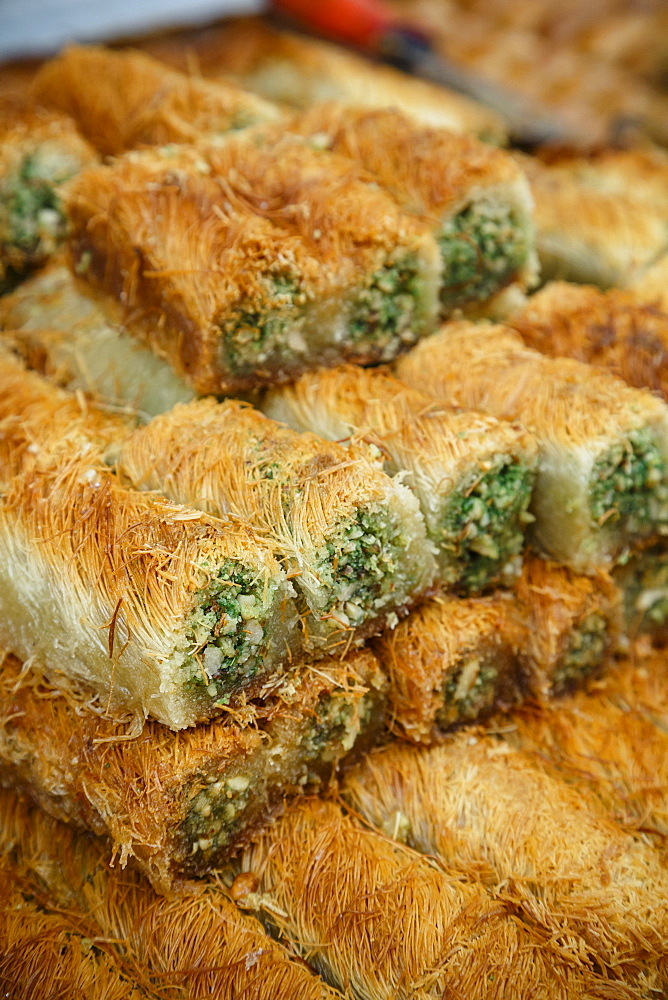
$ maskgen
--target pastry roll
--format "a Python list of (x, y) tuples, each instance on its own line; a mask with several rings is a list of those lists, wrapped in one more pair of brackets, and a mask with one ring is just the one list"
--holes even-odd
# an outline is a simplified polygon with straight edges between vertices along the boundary
[[(370, 108), (396, 107), (423, 125), (447, 128), (457, 132), (472, 133), (487, 141), (502, 144), (508, 135), (503, 118), (486, 106), (445, 87), (427, 82), (324, 41), (277, 30), (263, 21), (243, 19), (229, 22), (209, 31), (204, 44), (195, 45), (198, 61), (204, 74), (215, 79), (221, 74), (230, 75), (252, 90), (266, 98), (299, 108), (305, 108), (323, 101), (335, 100)], [(176, 53), (160, 38), (156, 44), (148, 44), (162, 58), (183, 64), (183, 44)]]
[(196, 395), (184, 379), (176, 374), (170, 365), (125, 330), (122, 306), (109, 298), (97, 296), (80, 283), (59, 253), (47, 266), (26, 280), (10, 294), (0, 298), (0, 325), (6, 328), (5, 338), (35, 367), (73, 390), (80, 389), (100, 397), (115, 406), (131, 407), (148, 418)]
[(609, 192), (573, 174), (559, 170), (534, 158), (518, 154), (518, 162), (526, 172), (535, 204), (536, 247), (540, 261), (542, 278), (564, 279), (606, 287), (626, 287), (643, 274), (668, 248), (665, 214), (641, 193), (637, 195), (632, 187)]
[(300, 595), (308, 648), (343, 647), (353, 639), (397, 621), (397, 613), (432, 584), (436, 568), (417, 500), (405, 485), (395, 482), (362, 452), (352, 456), (340, 445), (324, 441), (313, 434), (301, 434), (277, 423), (243, 402), (205, 399), (178, 406), (153, 420), (121, 444), (118, 467), (136, 489), (160, 489), (171, 498), (219, 516), (233, 515), (252, 525), (274, 551)]
[(6, 996), (11, 996), (15, 1000), (30, 1000), (34, 997), (85, 997), (89, 1000), (144, 1000), (146, 993), (129, 977), (127, 972), (105, 944), (93, 942), (94, 935), (81, 912), (62, 913), (49, 908), (42, 888), (19, 875), (9, 862), (2, 861), (0, 868), (0, 983)]
[[(312, 1000), (336, 1000), (338, 995), (265, 933), (257, 920), (241, 911), (215, 882), (197, 885), (197, 891), (162, 899), (138, 872), (110, 867), (107, 847), (98, 840), (71, 830), (18, 800), (10, 791), (0, 792), (0, 814), (4, 853), (13, 850), (15, 870), (55, 907), (89, 931), (87, 948), (103, 947), (110, 958), (123, 965), (124, 972), (141, 984), (141, 996), (215, 996), (223, 1000), (264, 1000), (269, 996), (291, 996)], [(127, 985), (122, 997), (135, 1000)], [(63, 969), (69, 960), (63, 955)], [(32, 990), (25, 999), (36, 996)]]
[(541, 759), (549, 761), (570, 784), (592, 791), (615, 820), (630, 829), (656, 835), (659, 848), (668, 833), (668, 733), (655, 724), (629, 694), (629, 683), (621, 678), (623, 673), (632, 673), (634, 668), (628, 660), (623, 660), (585, 690), (541, 706), (524, 705), (501, 722), (505, 738), (514, 746)]
[(447, 586), (466, 593), (476, 592), (497, 582), (511, 582), (519, 571), (536, 458), (535, 442), (521, 427), (477, 413), (458, 410), (439, 404), (421, 393), (412, 391), (388, 374), (349, 366), (306, 374), (292, 385), (270, 392), (262, 404), (267, 414), (300, 430), (311, 430), (333, 441), (366, 434), (379, 444), (388, 474), (399, 474), (418, 497), (430, 540), (436, 547), (440, 580)]
[(466, 728), (438, 746), (420, 749), (397, 742), (371, 754), (346, 777), (342, 794), (354, 809), (387, 834), (398, 837), (416, 849), (441, 859), (450, 871), (468, 879), (477, 870), (492, 891), (518, 907), (522, 916), (552, 934), (563, 948), (561, 955), (595, 968), (603, 968), (614, 982), (618, 979), (641, 992), (666, 989), (665, 957), (668, 946), (668, 919), (665, 902), (668, 886), (668, 873), (657, 850), (620, 829), (592, 796), (563, 782), (556, 773), (500, 739)]
[(500, 418), (520, 421), (536, 437), (539, 447), (538, 469), (530, 510), (536, 520), (529, 531), (539, 550), (579, 572), (591, 573), (625, 557), (630, 547), (640, 539), (668, 531), (668, 407), (648, 391), (631, 388), (614, 376), (570, 359), (548, 358), (524, 346), (519, 335), (504, 327), (461, 322), (446, 325), (396, 365), (399, 377), (413, 387), (448, 402), (481, 409)]
[(114, 155), (141, 145), (157, 145), (173, 142), (192, 142), (207, 136), (212, 138), (257, 122), (280, 118), (280, 112), (275, 105), (247, 92), (230, 81), (207, 81), (175, 71), (144, 53), (131, 50), (120, 51), (94, 46), (71, 46), (41, 66), (32, 83), (31, 92), (34, 100), (72, 116), (81, 132), (100, 153)]
[(319, 364), (331, 365), (348, 359), (364, 364), (388, 359), (432, 329), (437, 310), (438, 252), (429, 234), (374, 185), (366, 184), (350, 161), (304, 148), (302, 142), (288, 142), (279, 151), (257, 149), (248, 143), (228, 144), (218, 152), (209, 148), (207, 163), (195, 152), (134, 154), (107, 167), (83, 173), (67, 191), (76, 269), (97, 289), (124, 303), (128, 329), (144, 341), (199, 393), (229, 394), (292, 377)]
[(499, 597), (459, 599), (443, 597), (425, 602), (391, 632), (387, 632), (375, 640), (374, 648), (389, 679), (389, 724), (394, 731), (415, 743), (432, 743), (455, 724), (483, 717), (495, 708), (512, 704), (519, 697), (517, 649), (523, 636), (519, 631), (515, 636), (507, 600)]
[(57, 454), (67, 455), (71, 450), (82, 453), (91, 452), (95, 446), (102, 450), (114, 450), (132, 430), (132, 422), (88, 403), (84, 397), (67, 393), (50, 384), (36, 372), (26, 370), (22, 362), (8, 347), (6, 343), (0, 341), (0, 489), (6, 488), (14, 476), (52, 462)]
[(668, 212), (668, 154), (665, 150), (648, 144), (644, 147), (622, 149), (609, 146), (583, 153), (566, 148), (561, 150), (547, 147), (540, 152), (541, 161), (547, 165), (552, 175), (571, 179), (594, 191), (616, 195), (632, 193), (633, 198), (644, 201), (664, 218)]
[(0, 101), (0, 292), (5, 291), (29, 269), (43, 263), (66, 237), (67, 225), (59, 192), (60, 185), (85, 167), (97, 162), (96, 152), (78, 133), (73, 121), (65, 115), (32, 104), (17, 97), (2, 97)]
[(0, 507), (0, 643), (24, 658), (41, 657), (52, 677), (59, 672), (88, 682), (115, 706), (150, 715), (176, 729), (210, 717), (242, 690), (251, 691), (282, 667), (299, 641), (291, 585), (267, 546), (246, 524), (232, 519), (223, 520), (123, 487), (92, 452), (60, 454), (58, 464), (25, 472), (9, 482)]
[(384, 722), (386, 681), (373, 655), (365, 649), (346, 658), (320, 660), (316, 666), (301, 665), (257, 688), (257, 701), (240, 703), (224, 717), (177, 733), (149, 720), (138, 732), (130, 726), (128, 718), (110, 717), (88, 688), (70, 685), (59, 691), (43, 677), (39, 666), (23, 665), (12, 656), (4, 657), (0, 672), (3, 710), (0, 740), (0, 782), (19, 788), (54, 816), (109, 837), (124, 866), (129, 856), (146, 873), (158, 891), (170, 893), (185, 879), (206, 873), (240, 849), (288, 795), (324, 786), (344, 757), (377, 738)]
[(125, 488), (102, 460), (103, 451), (116, 451), (133, 426), (119, 417), (83, 408), (83, 402), (54, 387), (6, 354), (0, 354), (0, 477), (4, 487), (0, 507), (0, 642), (20, 656), (42, 655), (49, 673), (82, 678), (107, 697), (110, 704), (153, 716), (177, 729), (214, 715), (234, 696), (253, 689), (281, 670), (301, 641), (291, 585), (265, 542), (239, 517), (213, 518), (153, 494), (147, 495)]
[(668, 397), (668, 313), (649, 300), (643, 301), (632, 291), (613, 289), (604, 292), (592, 286), (584, 286), (562, 282), (551, 282), (529, 299), (523, 309), (506, 321), (518, 331), (528, 346), (551, 356), (565, 356), (607, 368), (633, 386), (658, 391), (664, 398)]
[(388, 191), (404, 210), (427, 222), (438, 244), (442, 267), (440, 291), (441, 315), (446, 316), (459, 307), (486, 301), (512, 283), (523, 290), (536, 279), (532, 198), (525, 174), (507, 153), (483, 144), (472, 137), (441, 129), (421, 127), (398, 110), (353, 108), (346, 105), (320, 104), (288, 121), (283, 127), (308, 137), (310, 142), (351, 158), (368, 170), (382, 188)]
[(583, 992), (602, 999), (610, 985), (560, 956), (556, 947), (517, 919), (501, 903), (492, 899), (478, 880), (457, 877), (450, 866), (438, 867), (430, 860), (347, 817), (334, 803), (309, 799), (294, 805), (260, 838), (243, 853), (236, 865), (246, 879), (252, 875), (257, 889), (241, 896), (238, 903), (263, 913), (265, 920), (337, 987), (365, 1000), (439, 1000), (449, 994), (479, 998), (490, 996), (489, 983), (497, 996), (568, 998)]
[(524, 637), (518, 648), (518, 658), (524, 682), (533, 698), (543, 700), (573, 688), (601, 669), (607, 657), (616, 647), (619, 635), (620, 615), (618, 591), (608, 574), (603, 571), (587, 576), (555, 563), (530, 555), (524, 561), (521, 575), (514, 588), (513, 599), (509, 604), (508, 613)]

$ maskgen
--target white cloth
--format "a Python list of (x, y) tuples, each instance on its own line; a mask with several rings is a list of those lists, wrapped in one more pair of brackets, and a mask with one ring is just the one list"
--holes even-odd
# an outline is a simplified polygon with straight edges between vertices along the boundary
[(220, 17), (256, 13), (267, 6), (260, 0), (0, 0), (0, 60), (53, 53), (67, 43), (103, 41), (117, 37), (155, 30), (203, 23)]

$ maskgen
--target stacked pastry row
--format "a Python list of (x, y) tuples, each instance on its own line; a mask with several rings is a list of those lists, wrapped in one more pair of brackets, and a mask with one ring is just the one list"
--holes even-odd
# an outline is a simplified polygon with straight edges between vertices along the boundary
[[(504, 154), (409, 122), (398, 114), (319, 109), (275, 127), (278, 111), (238, 92), (228, 121), (243, 134), (213, 143), (201, 134), (220, 130), (220, 91), (132, 58), (75, 51), (44, 70), (44, 90), (78, 93), (77, 122), (99, 153), (123, 156), (80, 173), (55, 195), (69, 252), (2, 300), (7, 340), (50, 380), (3, 354), (0, 434), (3, 645), (0, 774), (55, 816), (110, 838), (122, 866), (131, 857), (162, 893), (237, 856), (217, 879), (198, 882), (195, 897), (160, 899), (132, 868), (108, 870), (108, 849), (3, 796), (4, 974), (10, 988), (51, 982), (92, 995), (273, 995), (382, 997), (503, 996), (647, 996), (666, 990), (666, 875), (654, 843), (666, 834), (666, 711), (662, 664), (610, 672), (592, 693), (545, 702), (596, 673), (623, 633), (660, 620), (664, 592), (654, 576), (668, 517), (666, 408), (658, 398), (582, 364), (541, 356), (508, 328), (458, 320), (422, 340), (389, 374), (334, 362), (390, 360), (459, 307), (498, 311), (497, 289), (526, 286), (532, 266), (523, 179)], [(341, 783), (349, 814), (329, 800), (302, 797), (280, 810), (294, 792), (322, 791), (341, 761), (368, 749), (387, 728), (409, 740), (369, 753)], [(446, 730), (528, 696), (545, 703), (448, 736)], [(108, 91), (104, 116), (83, 101), (82, 69)], [(240, 400), (196, 399), (269, 384), (258, 409)], [(290, 955), (232, 901), (255, 914), (332, 986)], [(130, 146), (185, 141), (191, 145), (124, 153)], [(639, 545), (647, 559), (634, 572), (628, 556)], [(66, 393), (54, 381), (97, 394)], [(52, 224), (43, 204), (32, 218)]]
[[(90, 996), (200, 996), (205, 989), (231, 999), (240, 991), (260, 999), (288, 989), (313, 997), (439, 997), (455, 987), (466, 997), (560, 997), (641, 998), (665, 991), (668, 937), (666, 869), (660, 849), (666, 830), (668, 725), (665, 666), (662, 656), (638, 668), (627, 662), (590, 693), (497, 719), (487, 730), (464, 728), (436, 747), (421, 749), (397, 742), (369, 754), (340, 785), (346, 810), (331, 800), (303, 797), (290, 805), (223, 872), (189, 885), (186, 896), (159, 897), (133, 868), (109, 867), (107, 845), (20, 803), (11, 791), (2, 792), (2, 883), (0, 980), (18, 996), (30, 996), (35, 984)], [(6, 710), (20, 713), (25, 706), (25, 673), (16, 662), (6, 674), (17, 698)], [(42, 685), (43, 727), (62, 700)], [(116, 769), (119, 742), (106, 744), (110, 768)], [(165, 774), (160, 764), (149, 772), (156, 786)], [(281, 940), (269, 939), (254, 914)]]

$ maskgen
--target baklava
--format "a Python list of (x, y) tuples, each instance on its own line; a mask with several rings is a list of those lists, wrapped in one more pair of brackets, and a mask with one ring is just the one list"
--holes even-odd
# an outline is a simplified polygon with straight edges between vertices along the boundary
[(540, 551), (580, 572), (590, 573), (625, 558), (633, 544), (644, 538), (668, 532), (668, 406), (649, 391), (632, 388), (608, 372), (570, 359), (546, 357), (525, 346), (517, 333), (499, 325), (462, 323), (447, 324), (397, 363), (399, 377), (413, 387), (445, 401), (476, 408), (500, 418), (519, 421), (536, 437), (539, 447), (538, 469), (530, 510), (535, 518), (529, 533)]

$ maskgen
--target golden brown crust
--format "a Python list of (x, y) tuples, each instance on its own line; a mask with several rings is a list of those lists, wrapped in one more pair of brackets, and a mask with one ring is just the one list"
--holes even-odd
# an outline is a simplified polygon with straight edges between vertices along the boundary
[(114, 956), (106, 943), (92, 941), (97, 937), (97, 928), (84, 914), (70, 906), (67, 913), (54, 912), (49, 908), (50, 900), (37, 881), (20, 875), (8, 860), (1, 860), (0, 868), (0, 989), (15, 1000), (31, 1000), (33, 996), (49, 997), (64, 996), (92, 1000), (142, 1000), (146, 995), (122, 968), (118, 956)]
[[(352, 986), (356, 994), (378, 1000), (414, 996), (426, 1000), (440, 1000), (444, 995), (485, 996), (491, 981), (500, 996), (564, 1000), (583, 991), (595, 998), (608, 995), (609, 986), (563, 959), (544, 937), (514, 918), (502, 903), (492, 900), (470, 869), (462, 880), (450, 865), (440, 867), (401, 844), (348, 818), (332, 803), (306, 799), (285, 813), (240, 859), (241, 870), (259, 875), (258, 894), (241, 897), (240, 904), (260, 909), (287, 940), (296, 941), (301, 952), (341, 990)], [(621, 987), (617, 996), (630, 997), (630, 991)]]
[(0, 325), (5, 327), (4, 336), (27, 364), (71, 390), (82, 390), (110, 404), (151, 416), (165, 411), (176, 403), (193, 398), (195, 392), (167, 363), (144, 344), (123, 329), (123, 305), (78, 279), (68, 265), (68, 254), (57, 253), (44, 268), (24, 281), (11, 293), (0, 298)]
[(273, 105), (229, 82), (209, 82), (174, 71), (147, 55), (133, 50), (117, 51), (94, 46), (86, 47), (72, 46), (42, 66), (34, 79), (31, 92), (36, 100), (65, 112), (74, 118), (83, 135), (103, 154), (116, 154), (143, 144), (157, 145), (173, 142), (191, 142), (205, 135), (212, 136), (259, 121), (278, 117), (278, 111)]
[(385, 681), (372, 654), (364, 649), (343, 661), (331, 659), (293, 669), (286, 677), (266, 683), (253, 702), (243, 702), (221, 719), (176, 733), (153, 721), (137, 728), (130, 717), (112, 718), (92, 691), (70, 684), (59, 690), (45, 680), (40, 670), (3, 654), (0, 676), (3, 709), (0, 739), (0, 771), (2, 783), (19, 787), (51, 815), (110, 838), (122, 866), (132, 857), (160, 892), (172, 892), (187, 877), (207, 872), (238, 851), (263, 824), (285, 797), (324, 785), (356, 743), (374, 739), (383, 716)]
[(538, 158), (550, 168), (551, 173), (583, 184), (589, 190), (612, 194), (632, 194), (633, 198), (644, 201), (663, 217), (668, 213), (668, 152), (657, 147), (621, 149), (606, 147), (591, 150), (586, 154), (576, 151), (545, 148), (537, 151)]
[(73, 119), (68, 115), (55, 109), (49, 108), (23, 97), (1, 94), (0, 99), (0, 176), (4, 179), (9, 171), (25, 156), (35, 151), (41, 143), (56, 143), (73, 157), (78, 157), (82, 166), (94, 163), (98, 158), (94, 150), (79, 134)]
[(481, 730), (466, 729), (449, 737), (442, 745), (424, 749), (395, 744), (368, 755), (363, 763), (346, 777), (344, 795), (354, 808), (385, 831), (391, 830), (393, 821), (411, 846), (441, 859), (449, 869), (466, 877), (474, 870), (485, 879), (493, 895), (498, 892), (532, 922), (555, 935), (571, 959), (583, 959), (589, 967), (603, 967), (621, 990), (665, 989), (668, 930), (664, 899), (668, 888), (668, 876), (658, 851), (620, 829), (591, 795), (569, 786), (545, 765)]
[(536, 246), (541, 262), (541, 270), (544, 277), (594, 283), (604, 288), (612, 286), (626, 287), (656, 260), (668, 248), (668, 238), (663, 214), (643, 195), (636, 197), (632, 188), (607, 192), (571, 174), (541, 163), (535, 158), (518, 155), (518, 160), (528, 175), (535, 204)]
[(524, 345), (520, 335), (507, 326), (461, 322), (445, 324), (438, 333), (425, 340), (397, 363), (399, 377), (413, 387), (454, 404), (479, 408), (501, 418), (519, 421), (542, 440), (562, 441), (572, 446), (587, 446), (608, 436), (615, 423), (630, 427), (635, 421), (634, 414), (642, 408), (648, 418), (659, 416), (662, 421), (666, 406), (650, 394), (631, 387), (609, 373), (568, 358), (548, 358)]
[(499, 722), (511, 744), (542, 760), (549, 760), (570, 784), (592, 790), (616, 821), (633, 830), (656, 834), (658, 847), (668, 834), (668, 733), (653, 721), (642, 698), (634, 699), (633, 678), (642, 670), (646, 676), (653, 670), (657, 673), (657, 684), (665, 684), (665, 672), (657, 654), (641, 666), (635, 666), (625, 658), (584, 691), (540, 706), (524, 705)]
[(517, 666), (512, 632), (513, 620), (504, 597), (463, 599), (442, 597), (423, 604), (393, 630), (375, 640), (375, 650), (390, 679), (388, 723), (395, 732), (416, 743), (431, 743), (442, 737), (444, 731), (456, 724), (483, 716), (496, 707), (511, 704), (517, 697)]
[(410, 457), (415, 460), (414, 474), (429, 476), (433, 465), (433, 476), (437, 482), (449, 475), (456, 479), (468, 465), (477, 445), (484, 440), (490, 456), (494, 453), (515, 448), (530, 459), (534, 452), (533, 441), (521, 426), (503, 422), (473, 410), (463, 411), (410, 388), (386, 371), (345, 365), (306, 374), (292, 385), (269, 394), (266, 403), (267, 411), (275, 413), (277, 419), (293, 417), (304, 429), (308, 424), (317, 433), (331, 440), (357, 437), (376, 442), (393, 456), (393, 472), (410, 468)]
[(290, 118), (283, 127), (312, 138), (334, 151), (357, 161), (406, 208), (418, 214), (434, 218), (455, 213), (471, 200), (472, 193), (479, 197), (486, 189), (516, 185), (521, 189), (524, 182), (522, 171), (510, 156), (469, 136), (438, 128), (420, 127), (406, 115), (392, 107), (371, 110), (343, 104), (324, 103)]
[[(143, 337), (203, 394), (246, 389), (262, 382), (281, 380), (319, 362), (331, 364), (348, 356), (357, 361), (380, 360), (384, 351), (397, 352), (408, 316), (416, 328), (407, 331), (412, 341), (433, 323), (436, 310), (437, 254), (429, 238), (381, 192), (368, 186), (352, 164), (290, 143), (275, 150), (259, 150), (246, 143), (231, 143), (221, 150), (208, 149), (205, 157), (185, 150), (174, 157), (144, 154), (81, 175), (68, 192), (75, 258), (88, 279), (125, 304), (129, 328)], [(353, 321), (377, 270), (396, 265), (417, 272), (415, 297), (393, 296), (406, 313), (397, 331), (376, 337), (373, 311), (357, 333)], [(341, 336), (336, 335), (349, 321), (352, 329)]]
[[(272, 549), (305, 601), (305, 642), (317, 648), (324, 642), (328, 649), (377, 630), (387, 614), (411, 602), (433, 582), (434, 564), (417, 503), (405, 486), (394, 482), (360, 449), (354, 456), (341, 445), (325, 441), (311, 433), (299, 433), (274, 421), (243, 402), (206, 399), (175, 407), (132, 435), (119, 452), (119, 468), (137, 489), (160, 489), (173, 499), (224, 516), (232, 514), (252, 525)], [(371, 532), (376, 549), (386, 544), (392, 551), (385, 563), (363, 548), (349, 565), (346, 554), (365, 531)]]
[[(650, 391), (633, 388), (608, 372), (569, 358), (549, 358), (524, 345), (519, 334), (506, 326), (460, 322), (445, 324), (437, 334), (425, 339), (395, 366), (400, 378), (413, 387), (450, 403), (477, 408), (501, 418), (520, 421), (537, 439), (539, 446), (538, 470), (530, 510), (536, 519), (530, 531), (538, 550), (582, 573), (610, 567), (636, 541), (663, 531), (668, 517), (665, 488), (668, 477), (668, 407)], [(616, 470), (625, 464), (630, 454), (639, 475), (618, 478)], [(657, 477), (649, 476), (647, 462), (656, 464)]]
[(160, 898), (138, 873), (109, 866), (106, 845), (68, 829), (35, 810), (19, 803), (9, 791), (0, 793), (0, 822), (5, 850), (13, 844), (16, 869), (62, 910), (81, 915), (93, 938), (123, 960), (125, 967), (143, 986), (142, 994), (203, 996), (214, 995), (226, 1000), (241, 996), (250, 1000), (262, 1000), (268, 996), (297, 996), (306, 1000), (335, 1000), (333, 991), (264, 932), (258, 921), (240, 912), (220, 886), (213, 881), (199, 886), (184, 897)]
[(148, 40), (143, 47), (183, 71), (195, 64), (205, 76), (217, 78), (221, 74), (229, 74), (267, 98), (298, 107), (306, 107), (320, 101), (334, 99), (369, 107), (397, 107), (421, 124), (477, 134), (489, 141), (503, 144), (507, 131), (503, 119), (488, 108), (454, 91), (421, 80), (384, 65), (373, 63), (354, 53), (323, 41), (276, 29), (261, 20), (246, 18), (227, 21), (176, 45), (169, 39)]
[(522, 311), (513, 315), (507, 322), (519, 332), (526, 345), (551, 356), (565, 356), (607, 368), (633, 386), (659, 391), (664, 398), (668, 398), (668, 314), (648, 298), (644, 302), (636, 292), (613, 289), (606, 292), (592, 286), (582, 286), (561, 282), (551, 282), (529, 299)]
[(4, 644), (22, 656), (43, 655), (52, 675), (61, 671), (92, 683), (116, 706), (127, 707), (142, 715), (150, 713), (176, 729), (221, 711), (205, 684), (193, 685), (193, 679), (205, 676), (192, 658), (197, 628), (192, 621), (209, 584), (225, 566), (245, 567), (262, 593), (269, 593), (272, 623), (262, 630), (263, 668), (255, 677), (240, 675), (234, 683), (254, 685), (286, 660), (294, 619), (280, 569), (265, 545), (245, 523), (220, 520), (156, 497), (123, 489), (92, 450), (57, 457), (59, 464), (14, 477), (5, 493), (0, 522), (5, 568), (2, 591)]
[(586, 576), (551, 561), (528, 555), (524, 560), (522, 572), (514, 588), (514, 601), (509, 608), (509, 616), (516, 619), (524, 638), (518, 650), (518, 657), (529, 691), (534, 697), (543, 700), (580, 684), (588, 677), (602, 669), (618, 638), (620, 625), (619, 594), (609, 574), (601, 572)]
[(43, 108), (24, 98), (0, 95), (0, 289), (4, 283), (47, 260), (65, 238), (66, 226), (58, 193), (62, 183), (98, 159), (94, 150), (79, 134), (72, 119), (58, 111)]
[(19, 359), (0, 343), (0, 482), (7, 484), (12, 477), (20, 472), (51, 461), (61, 449), (65, 454), (71, 446), (84, 448), (95, 440), (102, 449), (120, 443), (131, 430), (132, 424), (98, 409), (81, 395), (73, 396), (50, 385), (36, 373), (26, 370)]

